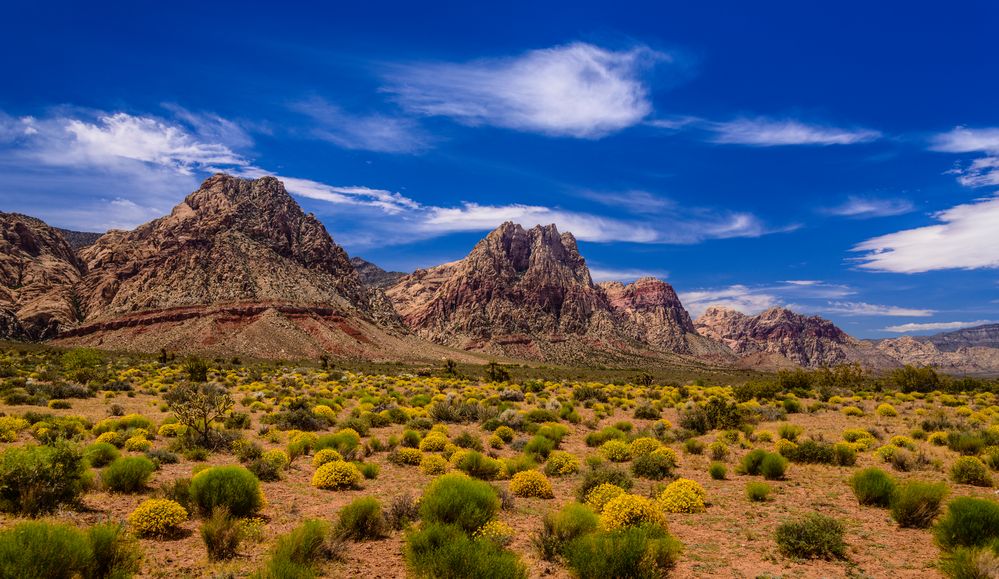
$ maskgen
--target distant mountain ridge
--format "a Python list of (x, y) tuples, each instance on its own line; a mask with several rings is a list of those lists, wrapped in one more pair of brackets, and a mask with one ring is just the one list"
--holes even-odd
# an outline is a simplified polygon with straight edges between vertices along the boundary
[(373, 263), (359, 257), (352, 257), (350, 261), (361, 280), (367, 286), (380, 289), (384, 289), (391, 286), (401, 278), (407, 274), (403, 272), (391, 271), (387, 271)]

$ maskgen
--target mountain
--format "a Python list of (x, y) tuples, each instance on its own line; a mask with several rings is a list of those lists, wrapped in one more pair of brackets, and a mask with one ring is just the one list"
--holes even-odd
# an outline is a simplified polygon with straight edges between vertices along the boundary
[(404, 272), (387, 271), (376, 265), (359, 257), (353, 257), (350, 261), (361, 280), (366, 286), (380, 289), (384, 289), (394, 284), (401, 278), (406, 275)]
[(60, 343), (149, 351), (165, 348), (174, 351), (201, 351), (273, 358), (316, 357), (323, 353), (371, 359), (441, 356), (409, 336), (383, 292), (365, 287), (346, 254), (314, 216), (305, 214), (277, 179), (271, 177), (249, 180), (220, 174), (211, 177), (166, 216), (129, 231), (111, 231), (79, 252), (87, 273), (76, 286), (84, 322), (60, 337)]
[(0, 338), (42, 340), (54, 337), (60, 330), (77, 322), (81, 315), (73, 288), (85, 269), (70, 246), (58, 231), (37, 219), (20, 214), (0, 212)]
[(933, 344), (942, 351), (949, 352), (957, 351), (962, 348), (978, 347), (993, 348), (999, 348), (999, 323), (967, 328), (928, 336), (920, 339)]
[(59, 228), (54, 228), (67, 242), (74, 251), (76, 252), (95, 243), (103, 234), (101, 233), (76, 231)]
[(710, 307), (693, 323), (700, 334), (720, 342), (744, 359), (747, 364), (763, 367), (778, 367), (792, 364), (808, 367), (828, 366), (856, 362), (868, 367), (881, 368), (896, 366), (895, 362), (865, 342), (852, 338), (830, 321), (817, 316), (805, 316), (784, 308), (771, 308), (755, 316), (750, 316), (728, 308)]
[(697, 335), (688, 316), (669, 284), (650, 278), (631, 284), (596, 285), (571, 233), (560, 233), (554, 224), (527, 229), (508, 221), (487, 235), (461, 260), (418, 271), (401, 278), (386, 291), (405, 323), (425, 339), (453, 347), (529, 359), (567, 363), (693, 353), (692, 342), (702, 349), (707, 341)]
[(903, 364), (922, 366), (932, 366), (944, 372), (966, 374), (999, 374), (999, 324), (990, 324), (927, 336), (916, 337), (908, 336), (879, 340), (874, 343), (879, 351)]

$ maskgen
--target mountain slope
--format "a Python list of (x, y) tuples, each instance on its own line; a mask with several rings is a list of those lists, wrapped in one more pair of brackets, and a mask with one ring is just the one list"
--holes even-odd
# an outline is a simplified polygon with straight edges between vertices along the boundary
[(67, 242), (58, 231), (38, 219), (14, 213), (0, 213), (0, 338), (42, 340), (54, 337), (61, 329), (76, 323), (80, 314), (73, 287), (80, 278), (84, 268)]
[(352, 257), (350, 261), (361, 280), (366, 286), (374, 288), (384, 289), (393, 285), (401, 278), (406, 275), (404, 272), (387, 271), (375, 264), (358, 257)]
[(128, 232), (113, 230), (79, 253), (88, 271), (77, 287), (85, 323), (62, 336), (60, 342), (149, 351), (161, 348), (266, 357), (314, 357), (323, 353), (372, 359), (441, 357), (441, 353), (410, 337), (382, 291), (365, 287), (342, 249), (314, 216), (304, 214), (279, 181), (268, 176), (254, 181), (215, 174), (167, 215)]
[(898, 364), (875, 349), (869, 344), (852, 338), (831, 322), (817, 316), (805, 316), (784, 308), (771, 308), (755, 316), (751, 316), (726, 308), (710, 307), (694, 322), (698, 332), (705, 336), (721, 342), (752, 365), (763, 367), (778, 367), (793, 364), (808, 367), (828, 366), (856, 362), (868, 367), (879, 368), (891, 367)]

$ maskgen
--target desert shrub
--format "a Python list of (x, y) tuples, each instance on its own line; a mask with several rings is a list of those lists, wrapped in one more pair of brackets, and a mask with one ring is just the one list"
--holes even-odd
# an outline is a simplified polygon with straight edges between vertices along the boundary
[(498, 460), (486, 456), (476, 451), (466, 451), (462, 455), (455, 463), (456, 468), (475, 478), (486, 480), (493, 480), (499, 475), (503, 468), (503, 464)]
[(536, 468), (537, 464), (533, 456), (528, 454), (520, 454), (513, 457), (502, 459), (506, 475), (512, 475), (527, 470), (531, 470)]
[(577, 502), (566, 504), (560, 511), (546, 513), (542, 521), (542, 528), (532, 536), (532, 545), (543, 560), (552, 561), (563, 555), (568, 544), (578, 538), (597, 529), (598, 523), (598, 517), (589, 507)]
[(481, 527), (474, 533), (473, 538), (478, 539), (485, 539), (500, 547), (506, 546), (513, 540), (515, 533), (512, 527), (501, 521), (494, 519)]
[(258, 479), (247, 469), (237, 466), (221, 466), (205, 469), (192, 478), (189, 490), (192, 503), (203, 516), (209, 516), (216, 507), (225, 507), (233, 517), (244, 517), (254, 515), (263, 505), (263, 496)]
[(530, 439), (524, 447), (524, 452), (538, 456), (542, 459), (547, 458), (552, 451), (556, 446), (556, 442), (544, 436), (536, 435)]
[(949, 553), (940, 560), (939, 567), (944, 575), (953, 579), (992, 579), (997, 576), (999, 568), (999, 555), (996, 544), (985, 548), (970, 548), (960, 547)]
[(331, 448), (337, 451), (343, 456), (349, 456), (360, 444), (360, 436), (358, 432), (348, 428), (339, 430), (337, 433), (319, 436), (313, 446), (313, 450), (316, 451), (327, 448)]
[(631, 441), (629, 450), (632, 459), (647, 455), (659, 449), (662, 445), (658, 440), (650, 437), (641, 437)]
[(341, 509), (334, 530), (336, 535), (343, 538), (359, 541), (382, 538), (386, 533), (389, 526), (383, 514), (381, 503), (373, 497), (363, 497), (353, 501)]
[(887, 403), (883, 403), (877, 406), (876, 411), (877, 415), (883, 417), (897, 417), (898, 413), (896, 409), (891, 405)]
[(633, 480), (627, 471), (613, 466), (597, 466), (586, 471), (581, 484), (577, 491), (577, 499), (581, 502), (586, 501), (589, 494), (594, 488), (603, 484), (610, 484), (625, 490), (631, 489), (633, 485)]
[(788, 423), (783, 423), (778, 426), (777, 432), (779, 437), (788, 440), (792, 442), (796, 442), (798, 438), (803, 432), (803, 428), (799, 425)]
[(127, 493), (141, 492), (145, 486), (155, 469), (154, 463), (146, 457), (126, 457), (116, 459), (101, 472), (101, 482), (112, 492)]
[(339, 452), (331, 448), (324, 448), (319, 450), (314, 454), (312, 462), (313, 466), (318, 468), (319, 467), (330, 462), (341, 461), (344, 459)]
[(469, 534), (475, 531), (493, 517), (499, 509), (500, 502), (493, 488), (487, 484), (460, 474), (445, 474), (432, 481), (425, 492), (420, 507), (421, 519), (427, 523), (439, 523), (447, 525), (456, 525)]
[(312, 486), (320, 489), (331, 490), (354, 489), (360, 488), (362, 482), (364, 478), (363, 473), (352, 463), (341, 461), (333, 461), (325, 464), (319, 467), (313, 475), (311, 482)]
[(34, 515), (51, 512), (63, 504), (76, 502), (83, 492), (86, 468), (81, 452), (65, 443), (58, 443), (54, 445), (36, 446), (32, 445), (11, 447), (4, 450), (0, 456), (0, 510), (7, 512)]
[(393, 497), (389, 502), (384, 515), (387, 523), (393, 530), (401, 530), (419, 518), (419, 503), (410, 495), (404, 494)]
[(255, 475), (260, 481), (275, 481), (281, 479), (281, 473), (290, 463), (290, 457), (285, 451), (278, 449), (273, 449), (265, 452), (259, 457), (247, 464), (247, 469)]
[(939, 513), (941, 504), (947, 494), (947, 486), (943, 483), (931, 483), (915, 481), (898, 485), (891, 501), (891, 514), (893, 518), (901, 527), (920, 528), (928, 527)]
[(115, 579), (126, 579), (139, 571), (143, 556), (142, 551), (136, 540), (129, 535), (123, 525), (115, 523), (100, 523), (89, 528), (86, 533), (92, 552), (92, 559), (89, 571), (89, 577)]
[(86, 535), (78, 529), (68, 524), (37, 521), (21, 522), (12, 528), (0, 532), (0, 577), (13, 579), (23, 577), (54, 579), (71, 579), (86, 576), (91, 567), (93, 552)]
[(411, 532), (406, 537), (405, 555), (408, 566), (415, 577), (441, 579), (458, 579), (466, 577), (474, 577), (486, 579), (527, 579), (527, 569), (515, 554), (502, 548), (486, 538), (472, 539), (458, 526), (435, 523)]
[(186, 511), (193, 512), (193, 508), (190, 493), (190, 479), (186, 478), (179, 478), (163, 482), (157, 490), (156, 495), (161, 498), (165, 498), (176, 502), (185, 508)]
[(235, 403), (224, 386), (205, 383), (205, 380), (196, 380), (202, 383), (180, 383), (163, 395), (163, 399), (182, 425), (186, 426), (196, 442), (203, 447), (209, 447), (214, 445), (212, 438), (212, 423), (224, 417)]
[(448, 469), (448, 462), (441, 456), (437, 454), (427, 454), (422, 457), (419, 467), (422, 473), (429, 475), (437, 475), (444, 474)]
[(689, 438), (684, 441), (684, 449), (688, 454), (697, 455), (702, 455), (705, 446), (703, 442), (695, 438)]
[(714, 480), (723, 480), (726, 478), (727, 472), (726, 466), (720, 462), (713, 462), (709, 467), (708, 471), (710, 476)]
[(988, 467), (977, 457), (967, 456), (962, 456), (955, 461), (950, 472), (952, 480), (956, 483), (987, 487), (992, 485), (992, 479), (989, 473)]
[(601, 445), (600, 452), (608, 459), (614, 462), (624, 462), (631, 459), (631, 454), (629, 445), (623, 441), (614, 439), (616, 440), (610, 440)]
[(654, 480), (660, 480), (672, 476), (677, 464), (677, 458), (675, 452), (668, 448), (663, 447), (647, 454), (640, 455), (633, 461), (632, 468), (633, 473), (639, 477)]
[(540, 472), (536, 470), (527, 470), (515, 474), (510, 481), (510, 490), (515, 496), (522, 497), (553, 498), (553, 493), (551, 485), (547, 478)]
[(702, 404), (689, 405), (680, 411), (679, 425), (683, 428), (702, 434), (712, 430), (738, 429), (742, 424), (745, 418), (738, 404), (732, 401), (714, 397)]
[(859, 471), (852, 476), (849, 483), (860, 505), (884, 507), (889, 507), (896, 488), (896, 483), (892, 477), (881, 469), (871, 467)]
[(763, 458), (759, 465), (759, 471), (766, 480), (779, 480), (783, 478), (787, 467), (788, 461), (782, 456), (776, 453), (767, 453)]
[(767, 451), (760, 449), (753, 449), (744, 456), (737, 468), (737, 472), (740, 474), (751, 475), (760, 475), (760, 466), (764, 458), (768, 455)]
[(419, 465), (423, 458), (423, 454), (419, 449), (404, 447), (399, 447), (390, 452), (387, 458), (392, 463), (398, 465)]
[(843, 524), (837, 520), (819, 513), (811, 513), (799, 519), (783, 523), (776, 528), (775, 539), (779, 549), (785, 556), (804, 559), (839, 559), (845, 557), (844, 528)]
[(748, 499), (753, 502), (762, 502), (767, 501), (771, 488), (768, 484), (761, 482), (748, 482), (746, 488), (746, 494)]
[(318, 564), (325, 560), (334, 559), (342, 555), (334, 543), (329, 540), (327, 523), (319, 520), (311, 519), (303, 522), (289, 533), (278, 537), (268, 556), (263, 569), (259, 574), (261, 579), (305, 579), (317, 576)]
[(544, 473), (549, 476), (565, 476), (575, 474), (579, 469), (579, 461), (575, 456), (567, 452), (561, 451), (555, 451), (549, 455), (548, 459), (544, 467)]
[(943, 550), (950, 551), (959, 547), (975, 547), (987, 545), (999, 538), (999, 503), (986, 499), (967, 497), (959, 497), (951, 501), (947, 506), (947, 511), (934, 528), (934, 537)]
[(667, 513), (695, 513), (705, 511), (706, 492), (700, 484), (690, 479), (680, 478), (667, 485), (659, 494), (656, 499), (657, 506)]
[(679, 542), (659, 526), (631, 527), (612, 532), (590, 533), (570, 543), (566, 551), (567, 564), (576, 576), (582, 579), (621, 578), (654, 579), (666, 576), (679, 558), (682, 547)]
[(613, 427), (606, 427), (601, 430), (589, 433), (585, 438), (586, 445), (590, 447), (598, 447), (611, 440), (625, 440), (628, 436), (622, 431)]
[(166, 536), (176, 533), (180, 525), (188, 519), (188, 512), (177, 502), (166, 499), (148, 499), (139, 505), (128, 517), (129, 526), (140, 536)]
[(244, 533), (239, 520), (231, 516), (225, 507), (216, 507), (211, 515), (202, 522), (200, 529), (200, 535), (205, 546), (209, 559), (213, 561), (221, 561), (230, 559), (236, 556)]
[(626, 527), (653, 525), (666, 528), (666, 520), (660, 507), (657, 503), (643, 496), (628, 494), (621, 494), (606, 503), (600, 513), (600, 528), (607, 530), (614, 530)]

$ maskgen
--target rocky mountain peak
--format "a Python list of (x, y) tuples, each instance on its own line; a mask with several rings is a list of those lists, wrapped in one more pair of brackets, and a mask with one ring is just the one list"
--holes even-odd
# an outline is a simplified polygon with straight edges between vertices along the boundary
[(632, 332), (636, 339), (658, 350), (686, 353), (692, 352), (689, 342), (690, 335), (696, 336), (696, 330), (690, 317), (671, 285), (654, 277), (643, 277), (630, 284), (625, 284), (618, 282), (606, 282), (599, 284), (606, 294), (610, 304), (628, 323), (624, 327)]

